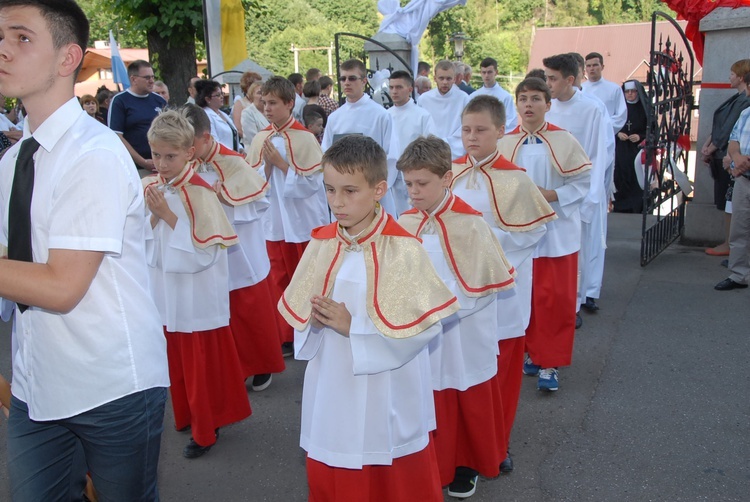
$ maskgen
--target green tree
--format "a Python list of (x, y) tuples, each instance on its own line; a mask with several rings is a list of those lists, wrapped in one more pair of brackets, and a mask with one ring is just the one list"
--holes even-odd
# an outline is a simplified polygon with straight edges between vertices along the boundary
[(121, 47), (136, 48), (145, 47), (147, 43), (145, 33), (138, 30), (125, 29), (126, 24), (117, 16), (113, 16), (111, 10), (111, 1), (105, 0), (78, 0), (79, 4), (88, 17), (90, 25), (90, 38), (89, 45), (93, 47), (93, 42), (99, 40), (109, 40), (109, 31), (112, 30), (118, 43)]

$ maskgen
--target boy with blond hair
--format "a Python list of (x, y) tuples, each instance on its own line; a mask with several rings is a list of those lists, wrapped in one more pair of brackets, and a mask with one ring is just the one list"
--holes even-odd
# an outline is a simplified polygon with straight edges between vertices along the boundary
[(465, 499), (475, 493), (478, 474), (490, 478), (499, 475), (499, 465), (505, 458), (507, 447), (503, 420), (502, 401), (496, 380), (498, 348), (497, 337), (497, 293), (513, 288), (512, 269), (492, 231), (479, 212), (451, 193), (449, 187), (452, 176), (450, 146), (435, 136), (417, 138), (406, 148), (397, 165), (404, 178), (414, 208), (401, 216), (399, 224), (420, 239), (439, 275), (459, 300), (461, 311), (443, 321), (443, 334), (430, 342), (430, 356), (437, 422), (434, 438), (441, 475), (441, 483), (448, 486), (448, 495)]
[(545, 82), (537, 78), (527, 78), (516, 89), (517, 106), (521, 113), (521, 125), (498, 142), (498, 150), (512, 162), (524, 168), (558, 215), (558, 220), (547, 223), (547, 233), (539, 244), (533, 258), (533, 277), (531, 317), (526, 334), (526, 348), (529, 355), (524, 365), (524, 374), (539, 376), (538, 385), (539, 390), (555, 391), (559, 388), (557, 367), (571, 364), (575, 326), (578, 256), (581, 237), (580, 207), (589, 189), (591, 164), (583, 149), (571, 133), (545, 121), (545, 116), (551, 105), (551, 94)]
[[(263, 86), (261, 91), (265, 114), (271, 124), (256, 135), (250, 146), (247, 159), (251, 166), (259, 171), (271, 185), (266, 195), (271, 205), (263, 216), (267, 247), (271, 265), (270, 277), (273, 302), (276, 303), (287, 286), (310, 239), (310, 233), (313, 229), (330, 221), (325, 201), (320, 160), (322, 156), (321, 148), (314, 135), (292, 116), (296, 95), (294, 87), (288, 80), (280, 77), (271, 77)], [(293, 355), (293, 330), (279, 317), (280, 340), (284, 357)]]
[(177, 430), (191, 429), (192, 437), (182, 453), (185, 458), (196, 458), (208, 452), (218, 439), (218, 429), (248, 417), (251, 412), (238, 355), (229, 324), (229, 305), (227, 257), (226, 248), (237, 244), (238, 239), (213, 190), (195, 171), (194, 128), (178, 111), (167, 111), (156, 117), (147, 134), (157, 174), (142, 179), (152, 232), (146, 239), (151, 278), (152, 293), (162, 318), (166, 338), (175, 426)]
[[(505, 417), (506, 433), (509, 437), (519, 399), (524, 348), (523, 337), (530, 318), (532, 271), (531, 257), (539, 241), (546, 232), (545, 224), (557, 217), (534, 183), (522, 169), (505, 159), (497, 149), (497, 141), (504, 136), (505, 111), (501, 102), (492, 96), (478, 96), (469, 102), (462, 114), (462, 139), (468, 155), (454, 161), (452, 191), (482, 214), (500, 242), (506, 256), (516, 271), (515, 297), (501, 299), (498, 315), (500, 352), (498, 372)], [(509, 455), (501, 469), (505, 473), (513, 469)]]
[(459, 310), (457, 299), (440, 280), (418, 240), (401, 227), (378, 204), (387, 191), (387, 155), (373, 139), (362, 136), (347, 136), (334, 143), (322, 159), (328, 203), (338, 222), (316, 229), (292, 280), (277, 306), (284, 317), (295, 329), (295, 358), (307, 361), (302, 401), (301, 447), (306, 450), (310, 500), (326, 501), (443, 500), (435, 452), (429, 433), (436, 427), (427, 344), (441, 332), (440, 320)]
[(245, 378), (253, 375), (252, 389), (256, 391), (264, 390), (271, 384), (271, 374), (283, 371), (285, 367), (279, 343), (279, 331), (269, 285), (270, 262), (266, 246), (262, 217), (270, 205), (267, 198), (268, 182), (255, 170), (251, 168), (242, 155), (215, 141), (211, 134), (210, 118), (200, 106), (187, 104), (182, 107), (181, 112), (193, 126), (195, 134), (195, 170), (215, 190), (225, 212), (238, 236), (238, 244), (228, 249), (230, 324)]

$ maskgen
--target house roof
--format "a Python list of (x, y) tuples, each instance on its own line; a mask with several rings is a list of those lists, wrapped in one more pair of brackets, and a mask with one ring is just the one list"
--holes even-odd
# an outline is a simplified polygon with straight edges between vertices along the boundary
[[(77, 82), (83, 82), (96, 73), (101, 69), (111, 69), (110, 48), (102, 49), (88, 48), (85, 52), (81, 71), (78, 76)], [(126, 67), (132, 62), (140, 59), (148, 61), (149, 59), (148, 49), (128, 48), (120, 48), (119, 53)]]
[[(537, 28), (532, 38), (528, 69), (542, 68), (542, 60), (551, 55), (569, 52), (578, 52), (584, 56), (591, 52), (599, 52), (604, 58), (604, 78), (619, 84), (629, 79), (637, 79), (642, 82), (646, 81), (651, 40), (651, 23), (638, 23), (572, 27), (546, 28)], [(687, 59), (687, 52), (677, 32), (669, 22), (657, 22), (657, 41), (660, 34), (665, 42), (669, 38), (677, 49), (678, 55), (681, 51)], [(696, 60), (693, 78), (700, 81), (702, 69)], [(680, 26), (684, 29), (687, 21), (679, 21)]]

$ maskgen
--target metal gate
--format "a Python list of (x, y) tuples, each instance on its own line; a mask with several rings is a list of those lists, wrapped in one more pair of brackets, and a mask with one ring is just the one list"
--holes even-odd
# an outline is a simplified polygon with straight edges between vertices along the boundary
[[(338, 93), (340, 97), (340, 104), (343, 104), (345, 99), (341, 90), (341, 84), (338, 78), (340, 75), (341, 53), (346, 50), (343, 46), (342, 39), (351, 38), (357, 39), (374, 44), (378, 46), (395, 57), (411, 75), (410, 64), (387, 46), (380, 42), (371, 38), (358, 34), (343, 32), (335, 33), (335, 40), (336, 80)], [(381, 89), (373, 89), (370, 84), (370, 80), (375, 72), (381, 69), (378, 60), (375, 61), (375, 68), (367, 68), (367, 75), (368, 82), (365, 91), (370, 96), (379, 100), (385, 108), (389, 108), (394, 104), (390, 97), (387, 86)], [(344, 60), (353, 58), (360, 59), (367, 67), (368, 59), (366, 51), (362, 49), (355, 52), (350, 47)], [(389, 71), (393, 72), (394, 68), (390, 65), (386, 67)], [(416, 89), (413, 93), (416, 98)]]
[[(684, 227), (686, 197), (678, 183), (687, 180), (686, 172), (690, 147), (691, 114), (694, 107), (693, 85), (694, 55), (687, 39), (679, 24), (667, 14), (657, 11), (652, 16), (650, 66), (648, 77), (648, 95), (650, 103), (645, 147), (642, 238), (640, 265), (645, 266), (680, 236)], [(672, 24), (676, 37), (657, 38), (657, 18), (663, 18)]]

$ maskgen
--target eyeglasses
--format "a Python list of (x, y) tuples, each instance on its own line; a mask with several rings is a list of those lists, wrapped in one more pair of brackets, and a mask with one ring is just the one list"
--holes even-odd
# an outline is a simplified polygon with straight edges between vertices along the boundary
[(146, 80), (151, 81), (155, 80), (155, 76), (153, 75), (135, 75), (135, 76)]
[(351, 75), (347, 76), (343, 76), (339, 77), (339, 82), (343, 83), (347, 81), (347, 80), (350, 82), (354, 82), (358, 80), (363, 79), (363, 77), (362, 77)]
[(212, 98), (223, 98), (223, 93), (219, 93), (221, 94), (213, 94), (209, 96)]

